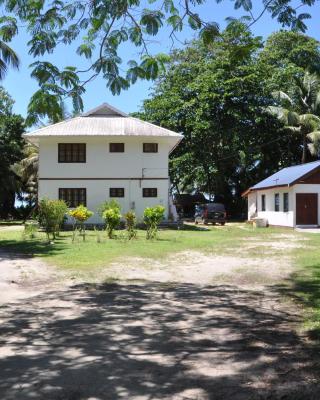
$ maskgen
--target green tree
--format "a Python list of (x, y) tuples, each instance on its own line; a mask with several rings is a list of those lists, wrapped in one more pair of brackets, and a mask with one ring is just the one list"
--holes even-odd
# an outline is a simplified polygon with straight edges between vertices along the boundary
[[(150, 40), (159, 33), (162, 27), (167, 27), (169, 39), (175, 42), (177, 33), (187, 26), (198, 32), (204, 43), (208, 44), (220, 34), (217, 22), (199, 16), (196, 8), (207, 0), (186, 0), (182, 2), (177, 0), (100, 0), (85, 2), (81, 0), (54, 1), (36, 0), (1, 0), (0, 4), (3, 8), (3, 15), (0, 19), (0, 35), (4, 64), (11, 62), (14, 66), (17, 61), (5, 44), (18, 34), (17, 24), (23, 24), (30, 33), (31, 37), (27, 44), (30, 53), (36, 60), (32, 65), (32, 77), (38, 81), (40, 89), (32, 96), (29, 107), (30, 113), (58, 115), (62, 100), (68, 96), (72, 100), (75, 111), (79, 111), (83, 109), (82, 98), (86, 85), (99, 75), (103, 76), (109, 89), (116, 95), (140, 79), (155, 79), (164, 67), (165, 57), (152, 53), (149, 46)], [(300, 13), (300, 7), (293, 7), (293, 0), (263, 0), (254, 2), (250, 0), (234, 0), (234, 9), (242, 9), (245, 15), (241, 19), (250, 27), (267, 12), (283, 26), (302, 31), (306, 30), (305, 20), (312, 17), (306, 10)], [(52, 53), (61, 45), (76, 45), (76, 53), (85, 59), (88, 66), (80, 70), (74, 66), (67, 66), (60, 68), (43, 58)], [(125, 69), (120, 56), (121, 48), (127, 41), (137, 48), (140, 56), (129, 60)], [(315, 4), (315, 0), (301, 0), (301, 6), (310, 7)], [(216, 0), (216, 3), (225, 3), (230, 0)]]
[(258, 59), (263, 43), (261, 38), (254, 37), (243, 24), (234, 23), (228, 27), (218, 40), (208, 48), (197, 42), (180, 51), (175, 51), (172, 55), (167, 72), (158, 79), (150, 99), (144, 102), (143, 111), (139, 116), (152, 122), (184, 134), (184, 139), (171, 155), (170, 164), (170, 177), (175, 191), (186, 192), (200, 191), (224, 200), (230, 212), (239, 212), (244, 204), (240, 194), (249, 186), (280, 168), (299, 161), (299, 138), (288, 135), (278, 120), (267, 112), (266, 108), (274, 103), (268, 84), (270, 77)]
[[(302, 157), (301, 162), (304, 163), (307, 161), (307, 155), (308, 147), (313, 155), (317, 155), (319, 150), (320, 126), (320, 80), (317, 75), (306, 72), (303, 79), (295, 78), (296, 85), (292, 91), (293, 95), (280, 91), (273, 93), (280, 106), (270, 106), (269, 111), (279, 119), (291, 133), (296, 134), (302, 137)], [(312, 143), (308, 144), (308, 138)]]

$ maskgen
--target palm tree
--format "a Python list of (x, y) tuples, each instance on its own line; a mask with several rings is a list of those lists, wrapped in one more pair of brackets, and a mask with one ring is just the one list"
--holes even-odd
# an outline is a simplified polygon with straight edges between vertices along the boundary
[(0, 80), (3, 80), (7, 72), (9, 66), (14, 67), (12, 68), (18, 69), (20, 64), (19, 59), (17, 55), (4, 41), (0, 40)]
[(274, 97), (280, 106), (272, 106), (268, 107), (268, 111), (277, 117), (291, 133), (302, 135), (302, 163), (306, 163), (308, 147), (312, 155), (318, 155), (320, 148), (320, 80), (317, 75), (306, 72), (303, 79), (296, 78), (296, 89), (294, 94), (290, 95), (284, 92), (280, 91), (273, 93)]

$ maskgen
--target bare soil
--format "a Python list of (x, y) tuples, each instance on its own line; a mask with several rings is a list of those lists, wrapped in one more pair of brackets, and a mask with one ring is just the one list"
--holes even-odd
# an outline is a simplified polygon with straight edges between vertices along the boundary
[[(289, 245), (282, 254), (277, 236), (269, 245), (277, 250), (265, 258), (244, 255), (205, 255), (199, 252), (183, 252), (161, 261), (135, 258), (122, 260), (109, 266), (95, 277), (96, 282), (72, 281), (38, 259), (29, 259), (2, 253), (0, 260), (0, 400), (46, 399), (51, 400), (112, 400), (123, 399), (146, 400), (230, 400), (320, 399), (319, 370), (319, 352), (298, 329), (302, 320), (301, 310), (279, 295), (279, 285), (294, 272), (289, 250), (294, 248), (295, 239), (289, 234), (286, 240)], [(246, 241), (247, 250), (254, 244)]]

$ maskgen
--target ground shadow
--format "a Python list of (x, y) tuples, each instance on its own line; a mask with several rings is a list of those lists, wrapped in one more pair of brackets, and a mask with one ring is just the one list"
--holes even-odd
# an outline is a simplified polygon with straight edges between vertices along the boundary
[(291, 328), (300, 318), (285, 309), (276, 309), (279, 302), (276, 292), (267, 292), (242, 290), (233, 286), (200, 286), (192, 284), (166, 284), (150, 283), (134, 284), (75, 285), (67, 290), (54, 290), (19, 303), (0, 307), (1, 333), (0, 372), (0, 398), (6, 400), (52, 399), (56, 400), (113, 399), (153, 400), (158, 399), (196, 400), (301, 399), (320, 399), (319, 377), (316, 366), (319, 361), (318, 354), (311, 345), (306, 345)]

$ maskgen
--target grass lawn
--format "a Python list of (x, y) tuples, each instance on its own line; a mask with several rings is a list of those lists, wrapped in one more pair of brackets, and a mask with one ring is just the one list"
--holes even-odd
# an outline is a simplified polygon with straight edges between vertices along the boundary
[[(83, 272), (98, 269), (118, 260), (128, 257), (138, 257), (156, 259), (163, 259), (171, 254), (188, 250), (200, 251), (208, 254), (225, 255), (240, 257), (266, 258), (270, 252), (265, 254), (266, 246), (259, 246), (259, 243), (276, 242), (286, 245), (286, 237), (293, 237), (296, 241), (297, 247), (288, 249), (272, 250), (272, 256), (280, 258), (290, 253), (295, 269), (289, 280), (278, 288), (284, 293), (295, 299), (304, 306), (306, 313), (306, 327), (311, 331), (313, 335), (320, 339), (320, 234), (308, 234), (298, 233), (294, 231), (274, 228), (262, 229), (255, 229), (245, 224), (229, 224), (224, 227), (212, 227), (208, 230), (199, 230), (192, 227), (182, 230), (160, 230), (158, 240), (150, 241), (145, 240), (145, 231), (139, 230), (137, 240), (125, 241), (125, 231), (116, 231), (117, 239), (109, 240), (104, 232), (100, 232), (100, 243), (97, 239), (97, 233), (88, 230), (85, 243), (80, 237), (72, 244), (72, 232), (63, 232), (54, 244), (47, 244), (45, 235), (39, 232), (35, 239), (23, 240), (21, 231), (0, 230), (0, 249), (17, 253), (42, 257), (48, 262), (65, 270)], [(248, 243), (257, 243), (245, 252), (240, 252)]]

